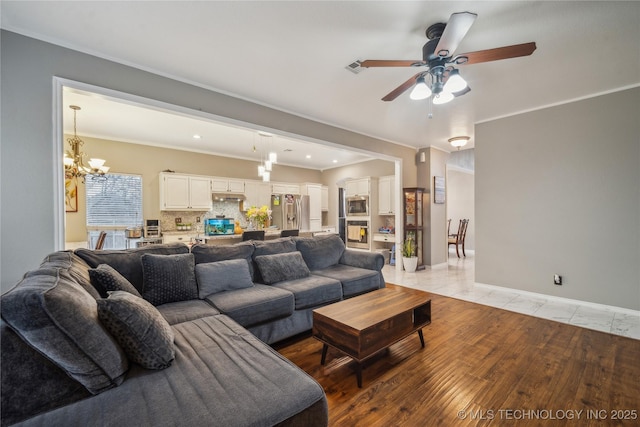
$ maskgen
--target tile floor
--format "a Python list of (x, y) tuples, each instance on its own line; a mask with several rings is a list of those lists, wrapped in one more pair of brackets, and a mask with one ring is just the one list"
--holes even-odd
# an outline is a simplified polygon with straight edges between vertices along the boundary
[(396, 266), (385, 265), (383, 272), (386, 282), (423, 290), (441, 295), (460, 299), (578, 326), (628, 337), (640, 340), (640, 312), (626, 309), (617, 310), (612, 307), (604, 307), (600, 308), (570, 300), (565, 302), (550, 298), (540, 294), (525, 294), (515, 291), (474, 283), (474, 254), (467, 250), (467, 257), (458, 259), (454, 252), (450, 254), (448, 264), (410, 273), (396, 273)]

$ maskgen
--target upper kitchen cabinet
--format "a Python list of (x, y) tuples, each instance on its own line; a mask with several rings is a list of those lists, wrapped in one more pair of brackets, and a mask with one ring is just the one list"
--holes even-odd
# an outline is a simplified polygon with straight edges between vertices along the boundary
[(297, 195), (301, 194), (300, 190), (301, 190), (299, 185), (295, 184), (277, 183), (272, 183), (272, 194), (292, 194)]
[(245, 181), (245, 199), (243, 203), (243, 209), (247, 210), (253, 206), (260, 207), (264, 205), (270, 206), (271, 202), (271, 185), (268, 183), (260, 181)]
[(191, 210), (206, 211), (211, 208), (212, 198), (211, 179), (207, 177), (188, 175), (169, 173), (160, 173), (160, 210)]
[(371, 182), (370, 178), (361, 178), (357, 179), (350, 179), (345, 182), (345, 197), (356, 196), (370, 196), (370, 182)]
[(211, 179), (213, 192), (221, 192), (244, 193), (245, 191), (245, 181), (236, 179), (222, 178), (215, 177)]
[(379, 215), (395, 215), (395, 176), (385, 176), (379, 178), (378, 185), (378, 207)]

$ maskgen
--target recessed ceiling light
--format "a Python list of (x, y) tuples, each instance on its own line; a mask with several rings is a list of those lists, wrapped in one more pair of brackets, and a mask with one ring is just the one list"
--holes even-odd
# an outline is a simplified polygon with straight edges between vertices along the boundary
[(193, 137), (195, 139), (201, 139), (201, 136), (198, 134), (194, 134)]
[(331, 162), (336, 163), (339, 161), (334, 159), (334, 160)]
[(312, 158), (311, 157), (311, 155), (307, 154), (306, 157), (308, 159)]

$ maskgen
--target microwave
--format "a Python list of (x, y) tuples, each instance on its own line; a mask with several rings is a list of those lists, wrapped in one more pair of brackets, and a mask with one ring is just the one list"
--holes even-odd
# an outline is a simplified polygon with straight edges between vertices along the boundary
[(346, 202), (346, 206), (347, 216), (369, 216), (369, 196), (354, 196), (352, 197), (347, 197)]

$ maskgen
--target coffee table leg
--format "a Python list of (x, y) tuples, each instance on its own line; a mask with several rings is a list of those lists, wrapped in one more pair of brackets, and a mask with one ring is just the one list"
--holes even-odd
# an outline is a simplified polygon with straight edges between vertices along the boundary
[(357, 382), (358, 388), (362, 388), (362, 367), (361, 363), (357, 362), (356, 363), (356, 372)]
[(422, 329), (419, 329), (418, 332), (421, 344), (421, 347), (424, 348), (425, 346), (425, 344)]
[(328, 345), (323, 343), (323, 346), (321, 360), (321, 365), (324, 365), (326, 360), (326, 356), (328, 348)]

